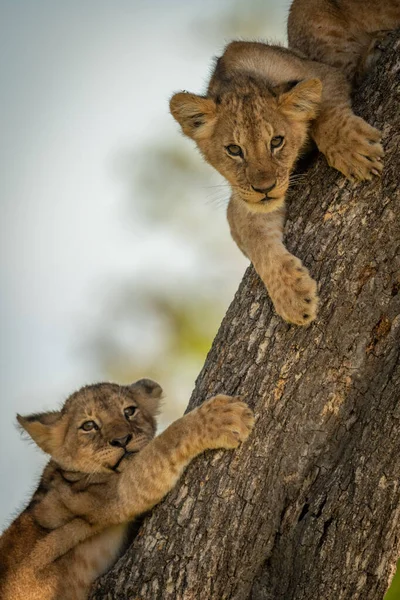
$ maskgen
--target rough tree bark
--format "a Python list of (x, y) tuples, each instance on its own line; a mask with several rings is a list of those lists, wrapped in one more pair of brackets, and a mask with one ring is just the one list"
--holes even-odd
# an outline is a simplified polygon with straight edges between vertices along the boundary
[(249, 268), (221, 326), (196, 385), (189, 407), (197, 406), (203, 399), (219, 392), (243, 395), (258, 415), (255, 430), (248, 442), (236, 452), (211, 452), (197, 459), (168, 498), (147, 518), (131, 548), (110, 573), (95, 584), (92, 599), (179, 600), (297, 600), (382, 599), (400, 553), (400, 369), (399, 352), (400, 328), (400, 196), (398, 188), (400, 169), (400, 57), (400, 33), (396, 33), (384, 57), (363, 84), (355, 98), (355, 111), (384, 132), (385, 166), (382, 179), (353, 186), (319, 157), (299, 188), (290, 193), (286, 233), (287, 247), (303, 260), (320, 284), (320, 309), (318, 319), (307, 330), (287, 325), (273, 313), (267, 294), (253, 269)]

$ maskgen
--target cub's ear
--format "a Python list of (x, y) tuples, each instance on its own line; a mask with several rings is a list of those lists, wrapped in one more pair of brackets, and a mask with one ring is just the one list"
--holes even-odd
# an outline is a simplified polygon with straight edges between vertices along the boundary
[(145, 378), (137, 381), (130, 386), (133, 391), (138, 395), (139, 399), (143, 404), (148, 411), (154, 416), (158, 414), (163, 391), (160, 385), (154, 381), (150, 379)]
[(307, 121), (316, 118), (322, 93), (322, 84), (319, 79), (315, 78), (302, 81), (293, 86), (290, 90), (280, 95), (278, 99), (278, 105), (281, 111), (286, 115), (297, 121)]
[(43, 413), (35, 414), (25, 416), (17, 415), (17, 420), (19, 424), (31, 437), (40, 448), (45, 452), (52, 455), (62, 444), (64, 437), (64, 428), (61, 419), (61, 413), (57, 411)]
[(170, 111), (172, 115), (181, 126), (184, 134), (195, 140), (200, 140), (210, 136), (216, 117), (216, 103), (211, 99), (193, 94), (184, 92), (174, 94), (170, 101)]

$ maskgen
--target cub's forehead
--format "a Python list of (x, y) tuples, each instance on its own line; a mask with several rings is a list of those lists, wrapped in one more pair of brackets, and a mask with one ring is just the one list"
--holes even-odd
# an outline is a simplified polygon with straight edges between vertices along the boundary
[(93, 411), (110, 410), (126, 405), (127, 400), (134, 401), (133, 394), (128, 387), (120, 386), (116, 384), (102, 383), (83, 387), (68, 398), (65, 403), (62, 410), (63, 413), (73, 413), (91, 410)]
[(244, 93), (240, 94), (229, 93), (223, 96), (222, 96), (219, 104), (217, 104), (217, 114), (224, 118), (232, 121), (236, 121), (239, 119), (262, 119), (264, 114), (267, 109), (276, 109), (276, 99), (269, 95), (264, 94), (262, 96), (250, 93), (248, 94)]
[(265, 96), (261, 98), (255, 98), (251, 95), (241, 97), (223, 104), (220, 108), (217, 123), (216, 130), (217, 136), (219, 131), (227, 133), (233, 133), (237, 136), (250, 138), (268, 135), (270, 136), (275, 135), (277, 131), (284, 132), (287, 130), (287, 122), (285, 118), (278, 109), (275, 98)]

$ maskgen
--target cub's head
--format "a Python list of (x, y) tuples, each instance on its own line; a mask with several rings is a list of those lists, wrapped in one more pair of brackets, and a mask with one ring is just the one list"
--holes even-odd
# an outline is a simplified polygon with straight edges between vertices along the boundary
[(17, 415), (17, 421), (43, 451), (51, 455), (54, 461), (66, 470), (87, 473), (97, 473), (115, 471), (123, 467), (124, 458), (139, 451), (154, 437), (156, 429), (155, 417), (158, 411), (162, 390), (158, 384), (148, 379), (142, 379), (131, 385), (125, 386), (109, 383), (104, 383), (86, 386), (68, 398), (60, 411), (29, 415), (24, 417)]
[(319, 79), (310, 79), (298, 82), (290, 82), (274, 88), (269, 87), (265, 82), (250, 75), (239, 74), (234, 78), (219, 83), (218, 95), (205, 97), (183, 92), (175, 94), (170, 100), (170, 109), (173, 116), (180, 124), (184, 133), (195, 141), (206, 160), (229, 181), (234, 193), (257, 210), (268, 212), (282, 206), (289, 183), (290, 172), (307, 138), (307, 131), (310, 123), (316, 116), (323, 86)]

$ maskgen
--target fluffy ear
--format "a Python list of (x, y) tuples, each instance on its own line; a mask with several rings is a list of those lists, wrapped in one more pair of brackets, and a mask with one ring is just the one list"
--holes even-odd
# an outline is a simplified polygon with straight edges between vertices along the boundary
[(19, 424), (30, 436), (41, 449), (48, 454), (52, 454), (61, 446), (63, 439), (63, 435), (64, 429), (61, 423), (61, 414), (58, 410), (52, 412), (42, 413), (25, 416), (17, 415), (17, 420)]
[(302, 81), (293, 86), (290, 90), (280, 95), (278, 99), (278, 104), (282, 112), (293, 119), (299, 121), (306, 121), (314, 119), (317, 115), (322, 93), (322, 84), (319, 79), (315, 78)]
[(160, 385), (154, 381), (146, 378), (145, 379), (141, 379), (131, 385), (131, 387), (134, 391), (139, 397), (139, 399), (150, 413), (154, 416), (158, 414), (163, 391)]
[(172, 115), (178, 122), (181, 126), (184, 133), (193, 139), (198, 140), (206, 137), (210, 135), (212, 127), (216, 118), (216, 103), (211, 99), (193, 94), (184, 92), (174, 94), (170, 101), (170, 111)]

